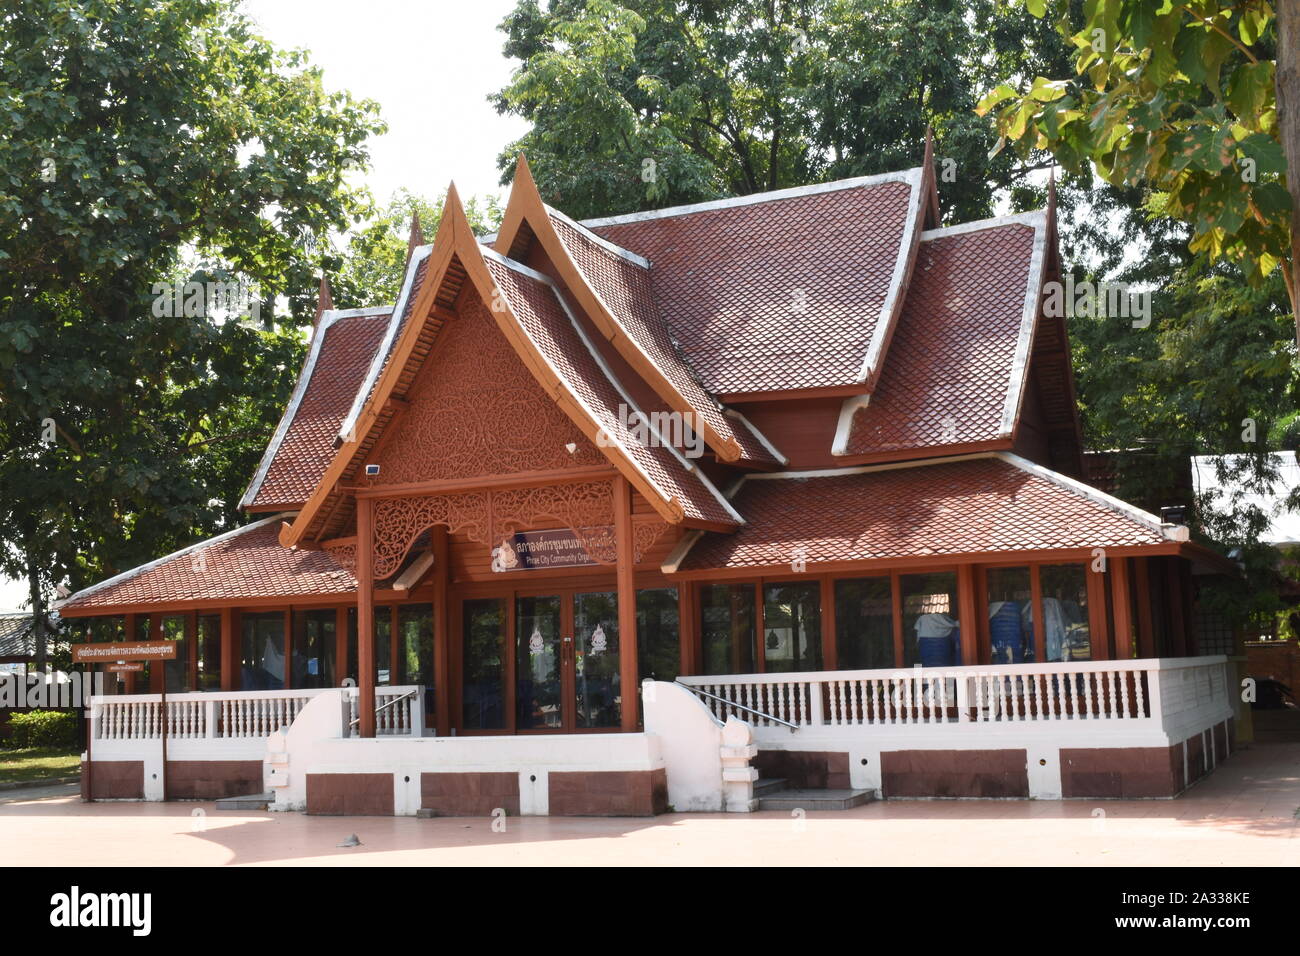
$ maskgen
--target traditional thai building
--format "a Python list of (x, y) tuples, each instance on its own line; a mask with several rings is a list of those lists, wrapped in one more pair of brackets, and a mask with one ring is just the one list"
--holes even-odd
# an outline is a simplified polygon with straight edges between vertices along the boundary
[[(452, 187), (432, 244), (414, 232), (396, 304), (335, 311), (325, 288), (310, 350), (293, 396), (242, 501), (251, 523), (78, 592), (59, 606), (63, 618), (89, 620), (96, 636), (176, 639), (179, 659), (128, 677), (97, 711), (92, 749), (96, 796), (222, 796), (278, 787), (277, 803), (323, 812), (621, 812), (755, 807), (770, 778), (862, 796), (1173, 796), (1231, 748), (1233, 703), (1225, 657), (1198, 656), (1189, 624), (1200, 574), (1224, 571), (1225, 561), (1172, 524), (1086, 485), (1066, 322), (1044, 312), (1045, 285), (1059, 274), (1055, 208), (942, 228), (929, 149), (924, 164), (906, 171), (581, 222), (545, 205), (522, 157), (498, 234), (476, 237)], [(170, 751), (157, 757), (164, 687)]]

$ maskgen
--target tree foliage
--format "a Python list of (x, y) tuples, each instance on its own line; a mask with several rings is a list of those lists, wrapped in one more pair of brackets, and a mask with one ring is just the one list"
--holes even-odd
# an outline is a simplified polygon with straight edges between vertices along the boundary
[[(1296, 308), (1292, 255), (1292, 199), (1300, 193), (1300, 184), (1292, 183), (1288, 194), (1275, 60), (1277, 25), (1267, 0), (1088, 0), (1081, 27), (1064, 5), (1032, 0), (1024, 4), (1034, 15), (1045, 16), (1050, 5), (1059, 12), (1054, 22), (1075, 48), (1072, 74), (1041, 74), (1020, 83), (1001, 82), (982, 99), (979, 111), (995, 115), (1001, 135), (1024, 151), (1048, 149), (1069, 170), (1090, 166), (1108, 183), (1149, 188), (1158, 212), (1191, 224), (1190, 251), (1237, 263), (1249, 281), (1257, 284), (1281, 265), (1295, 312)], [(1300, 89), (1291, 89), (1289, 124), (1300, 123)]]
[[(0, 571), (29, 580), (37, 607), (53, 583), (67, 579), (75, 587), (139, 563), (236, 521), (235, 503), (274, 426), (298, 369), (327, 233), (344, 230), (367, 212), (367, 196), (346, 179), (367, 160), (366, 139), (381, 128), (373, 104), (328, 92), (302, 53), (279, 51), (258, 35), (230, 0), (25, 0), (0, 6), (0, 324)], [(180, 314), (160, 315), (156, 282), (226, 280), (255, 291), (259, 320), (240, 320), (204, 301)]]
[(962, 221), (990, 214), (995, 191), (1021, 186), (1034, 161), (1023, 164), (1010, 155), (988, 158), (997, 136), (990, 122), (973, 114), (979, 95), (1002, 78), (1066, 68), (1068, 50), (1049, 25), (1022, 12), (1007, 15), (993, 0), (743, 0), (724, 3), (713, 0), (554, 0), (543, 10), (537, 0), (521, 0), (502, 26), (508, 37), (504, 52), (523, 61), (509, 85), (494, 98), (499, 110), (526, 117), (533, 129), (503, 152), (500, 163), (508, 180), (517, 151), (524, 150), (547, 200), (582, 218), (903, 169), (920, 161), (926, 127), (932, 124), (952, 177), (940, 192), (947, 211)]

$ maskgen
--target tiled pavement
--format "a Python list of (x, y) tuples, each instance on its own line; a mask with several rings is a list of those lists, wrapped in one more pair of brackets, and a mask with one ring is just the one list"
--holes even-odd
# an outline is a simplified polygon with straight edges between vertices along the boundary
[[(0, 863), (7, 867), (58, 864), (222, 865), (298, 865), (741, 864), (1179, 866), (1236, 865), (1295, 866), (1300, 857), (1300, 741), (1260, 744), (1237, 754), (1183, 797), (1172, 801), (884, 801), (841, 812), (765, 812), (748, 815), (667, 815), (652, 819), (508, 818), (501, 833), (485, 818), (346, 818), (248, 812), (214, 812), (211, 803), (81, 803), (71, 787), (11, 792), (0, 797)], [(362, 846), (346, 850), (335, 846), (352, 832), (359, 836)]]

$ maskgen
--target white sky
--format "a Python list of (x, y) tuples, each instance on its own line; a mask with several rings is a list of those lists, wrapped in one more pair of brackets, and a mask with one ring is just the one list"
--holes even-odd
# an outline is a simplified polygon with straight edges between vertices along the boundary
[[(440, 197), (454, 179), (463, 199), (491, 193), (504, 196), (495, 162), (498, 152), (526, 131), (527, 125), (518, 118), (500, 116), (485, 98), (505, 86), (517, 61), (506, 60), (501, 51), (505, 36), (495, 28), (515, 5), (513, 0), (363, 0), (245, 0), (244, 9), (273, 44), (283, 49), (304, 48), (323, 71), (327, 89), (350, 91), (355, 98), (376, 100), (390, 132), (371, 141), (371, 171), (364, 179), (381, 204), (401, 187), (432, 198)], [(0, 609), (16, 609), (26, 601), (26, 586), (0, 577)]]
[(485, 98), (506, 84), (517, 61), (507, 60), (501, 52), (505, 36), (495, 28), (515, 5), (513, 0), (363, 0), (245, 0), (244, 9), (271, 42), (281, 48), (304, 48), (323, 70), (326, 87), (377, 101), (390, 132), (371, 141), (371, 172), (366, 179), (377, 199), (384, 202), (400, 186), (431, 197), (441, 196), (454, 178), (462, 197), (502, 192), (495, 163), (498, 152), (528, 128), (519, 118), (500, 116)]

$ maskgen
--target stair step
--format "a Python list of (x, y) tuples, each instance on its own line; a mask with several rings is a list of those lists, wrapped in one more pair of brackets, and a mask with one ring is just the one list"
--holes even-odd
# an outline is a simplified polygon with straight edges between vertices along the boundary
[(783, 778), (761, 778), (754, 783), (753, 791), (753, 795), (757, 797), (776, 792), (781, 791), (786, 789), (788, 781)]
[(215, 801), (215, 809), (232, 811), (267, 810), (270, 803), (274, 801), (274, 794), (270, 792), (222, 798)]
[(800, 809), (811, 811), (844, 810), (863, 805), (872, 799), (872, 792), (868, 790), (828, 789), (803, 789), (799, 790), (784, 790), (759, 798), (759, 810), (784, 810), (789, 811)]

